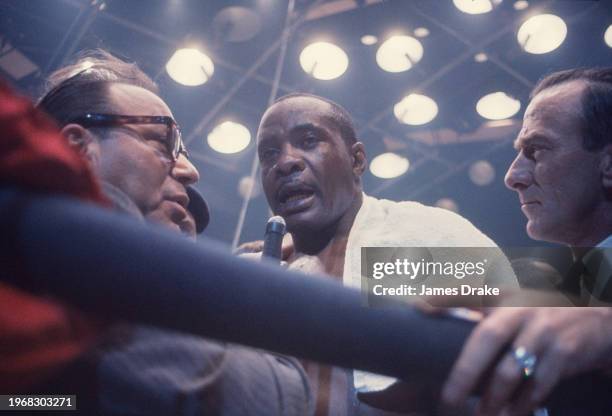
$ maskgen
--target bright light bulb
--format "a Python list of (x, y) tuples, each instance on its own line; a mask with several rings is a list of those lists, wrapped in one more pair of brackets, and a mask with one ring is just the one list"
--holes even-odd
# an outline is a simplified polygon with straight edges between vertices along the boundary
[(564, 21), (559, 16), (548, 14), (544, 14), (534, 16), (526, 20), (521, 26), (517, 34), (517, 41), (526, 52), (534, 54), (542, 54), (550, 52), (559, 47), (565, 39), (567, 34), (567, 27)]
[(489, 0), (453, 0), (454, 5), (461, 11), (468, 14), (481, 14), (490, 12), (493, 8), (493, 3)]
[(420, 61), (423, 55), (423, 48), (420, 42), (413, 37), (401, 35), (402, 36), (393, 36), (386, 40), (379, 48), (376, 55), (376, 60), (379, 66), (384, 70), (390, 72), (400, 72), (405, 71), (413, 67), (416, 63)]
[(211, 148), (218, 152), (226, 154), (230, 154), (239, 152), (245, 149), (248, 145), (251, 139), (251, 135), (248, 129), (244, 125), (230, 121), (225, 121), (214, 128), (208, 135), (208, 143)]
[(425, 124), (433, 120), (436, 116), (438, 112), (438, 106), (434, 100), (426, 96), (418, 94), (409, 94), (396, 104), (393, 109), (395, 117), (402, 123), (412, 125), (420, 125)]
[(604, 40), (607, 45), (612, 48), (612, 25), (610, 25), (607, 29), (604, 35)]
[(517, 100), (503, 92), (496, 92), (484, 96), (477, 102), (476, 107), (477, 112), (483, 117), (492, 120), (497, 120), (506, 119), (516, 114), (521, 109), (521, 104), (519, 100)]
[(514, 4), (513, 6), (515, 10), (523, 10), (529, 7), (528, 1), (524, 0), (517, 0)]
[(307, 46), (301, 53), (299, 59), (303, 70), (317, 79), (324, 80), (329, 80), (337, 78), (343, 74), (348, 67), (349, 60), (347, 55), (340, 47), (328, 42), (316, 42)]
[(166, 65), (166, 69), (171, 78), (181, 84), (189, 86), (197, 86), (206, 83), (214, 72), (214, 65), (211, 59), (206, 55), (196, 49), (185, 48), (177, 50), (170, 59)]
[(375, 44), (378, 42), (378, 38), (376, 36), (372, 35), (365, 35), (361, 37), (361, 43), (367, 46), (370, 46)]
[(485, 53), (481, 52), (479, 53), (478, 53), (474, 56), (474, 60), (479, 63), (485, 62), (488, 60), (488, 56)]
[(408, 169), (410, 164), (408, 159), (390, 152), (388, 153), (384, 153), (375, 157), (370, 164), (370, 170), (373, 175), (380, 178), (387, 179), (398, 177), (404, 174)]
[(419, 27), (414, 30), (414, 34), (415, 36), (420, 38), (427, 37), (430, 33), (428, 29), (424, 27)]

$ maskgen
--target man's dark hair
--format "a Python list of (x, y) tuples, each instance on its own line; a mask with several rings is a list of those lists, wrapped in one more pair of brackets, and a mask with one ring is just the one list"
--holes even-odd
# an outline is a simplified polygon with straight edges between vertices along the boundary
[(52, 73), (48, 78), (46, 85), (45, 92), (39, 100), (37, 106), (50, 115), (62, 126), (74, 119), (89, 112), (109, 112), (108, 89), (112, 83), (119, 83), (137, 86), (158, 94), (158, 86), (134, 63), (128, 63), (103, 50), (98, 49), (80, 54), (75, 62)]
[(274, 101), (274, 104), (293, 98), (304, 97), (311, 98), (322, 101), (330, 105), (332, 110), (329, 116), (336, 124), (341, 134), (341, 136), (349, 148), (357, 141), (355, 128), (351, 117), (347, 110), (340, 105), (331, 100), (312, 94), (300, 92), (285, 95), (280, 97)]
[(530, 100), (544, 90), (559, 85), (572, 81), (583, 81), (587, 84), (581, 98), (581, 118), (583, 133), (583, 146), (586, 150), (593, 151), (599, 150), (608, 144), (612, 144), (612, 67), (606, 68), (584, 68), (567, 70), (553, 73), (540, 80), (530, 94)]

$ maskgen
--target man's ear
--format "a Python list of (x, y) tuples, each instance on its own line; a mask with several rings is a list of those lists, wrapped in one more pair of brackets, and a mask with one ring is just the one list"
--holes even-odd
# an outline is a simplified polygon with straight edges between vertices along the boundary
[(600, 168), (602, 179), (602, 184), (604, 188), (607, 192), (612, 192), (612, 144), (605, 146), (601, 151)]
[(367, 161), (364, 146), (362, 142), (358, 141), (351, 146), (351, 153), (353, 165), (353, 171), (357, 177), (361, 177), (367, 166)]
[(68, 142), (70, 146), (76, 149), (80, 153), (93, 165), (96, 166), (99, 160), (100, 149), (98, 141), (94, 135), (89, 130), (78, 124), (72, 123), (66, 125), (62, 128), (61, 132)]

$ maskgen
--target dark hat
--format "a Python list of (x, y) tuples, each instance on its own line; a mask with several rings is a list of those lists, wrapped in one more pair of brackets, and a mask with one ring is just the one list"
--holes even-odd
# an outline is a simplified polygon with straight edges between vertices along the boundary
[(202, 233), (209, 223), (210, 217), (208, 206), (202, 195), (197, 190), (197, 189), (191, 186), (187, 186), (186, 188), (189, 199), (188, 210), (193, 216), (195, 220), (196, 230), (198, 234)]

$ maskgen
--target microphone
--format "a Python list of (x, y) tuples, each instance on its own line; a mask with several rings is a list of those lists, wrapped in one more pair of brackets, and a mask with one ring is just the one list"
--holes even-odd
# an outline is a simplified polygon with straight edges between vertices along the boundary
[(281, 254), (282, 242), (285, 232), (286, 224), (284, 220), (281, 216), (273, 216), (268, 221), (266, 225), (262, 255), (273, 262), (279, 264), (281, 260)]

